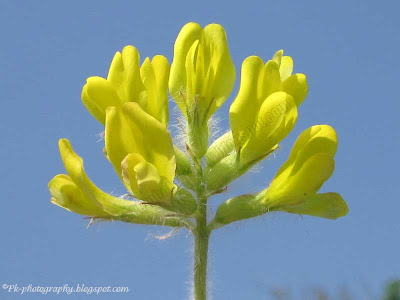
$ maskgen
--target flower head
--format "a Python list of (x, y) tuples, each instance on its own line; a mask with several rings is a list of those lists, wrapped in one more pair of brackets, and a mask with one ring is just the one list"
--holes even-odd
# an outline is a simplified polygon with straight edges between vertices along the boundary
[[(274, 211), (282, 211), (334, 219), (346, 214), (349, 208), (338, 193), (317, 193), (324, 182), (332, 175), (337, 144), (336, 132), (329, 125), (316, 125), (303, 132), (296, 141), (288, 159), (279, 170), (268, 188), (258, 193), (247, 194), (232, 198), (219, 206), (214, 221), (207, 225), (207, 197), (224, 191), (226, 186), (268, 156), (290, 132), (294, 127), (298, 117), (298, 108), (309, 92), (305, 74), (293, 74), (293, 59), (280, 50), (267, 62), (256, 56), (247, 57), (242, 64), (240, 89), (230, 108), (229, 114), (231, 130), (220, 136), (209, 146), (209, 120), (228, 98), (235, 82), (235, 68), (230, 56), (225, 30), (221, 25), (213, 24), (202, 27), (195, 23), (188, 23), (181, 29), (174, 46), (174, 55), (171, 67), (165, 56), (157, 55), (153, 59), (147, 58), (140, 64), (139, 52), (131, 45), (116, 53), (111, 63), (107, 78), (89, 77), (82, 91), (82, 103), (94, 117), (105, 126), (104, 153), (133, 200), (116, 198), (100, 190), (86, 175), (82, 160), (74, 151), (68, 140), (62, 138), (59, 143), (60, 153), (67, 172), (56, 176), (49, 183), (52, 203), (79, 214), (97, 218), (113, 219), (142, 224), (158, 224), (194, 228), (190, 218), (195, 218), (198, 226), (205, 226), (202, 232), (214, 229), (216, 224), (224, 224)], [(186, 153), (175, 145), (168, 130), (168, 90), (182, 113), (186, 122), (181, 135), (185, 139)]]

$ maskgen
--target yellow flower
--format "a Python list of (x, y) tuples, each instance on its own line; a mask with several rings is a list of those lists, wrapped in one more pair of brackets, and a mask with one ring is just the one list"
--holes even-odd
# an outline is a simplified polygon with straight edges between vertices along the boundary
[(60, 174), (54, 177), (49, 183), (49, 189), (52, 196), (51, 202), (67, 210), (80, 214), (97, 218), (122, 220), (123, 221), (141, 224), (156, 224), (172, 226), (182, 226), (181, 222), (177, 219), (166, 217), (171, 213), (163, 209), (149, 205), (144, 205), (140, 203), (117, 198), (106, 193), (101, 190), (89, 179), (84, 170), (83, 160), (75, 153), (69, 141), (62, 138), (59, 142), (60, 153), (68, 175)]
[[(289, 133), (294, 126), (297, 119), (297, 109), (292, 96), (284, 92), (276, 92), (268, 96), (261, 106), (255, 122), (247, 130), (245, 127), (243, 133), (249, 136), (242, 135), (235, 141), (235, 134), (237, 131), (232, 128), (232, 132), (225, 135), (225, 139), (220, 139), (215, 142), (215, 149), (210, 149), (206, 154), (209, 169), (207, 169), (207, 187), (210, 191), (219, 189), (244, 173), (267, 156), (271, 152), (277, 148), (277, 144)], [(230, 153), (232, 143), (236, 147), (241, 144), (243, 144)], [(213, 156), (214, 160), (208, 158)], [(241, 142), (246, 138), (246, 142)]]
[(170, 93), (188, 122), (188, 143), (192, 152), (197, 158), (201, 158), (207, 151), (209, 134), (207, 123), (208, 120), (214, 113), (225, 101), (231, 92), (235, 81), (235, 68), (230, 56), (225, 30), (221, 25), (215, 24), (208, 25), (203, 29), (198, 23), (188, 23), (181, 30), (176, 40), (174, 48), (174, 57), (171, 66), (171, 70), (169, 82), (169, 89)]
[(295, 143), (288, 159), (281, 167), (268, 188), (265, 193), (264, 202), (269, 205), (278, 206), (283, 204), (286, 205), (303, 203), (306, 198), (316, 193), (322, 185), (333, 173), (335, 164), (334, 158), (337, 148), (337, 136), (335, 130), (331, 127), (327, 125), (317, 125), (309, 128), (300, 134)]
[(235, 79), (235, 68), (230, 56), (227, 41), (225, 30), (221, 25), (215, 24), (208, 25), (203, 29), (198, 23), (188, 23), (181, 30), (174, 45), (174, 58), (171, 67), (171, 71), (169, 85), (170, 92), (184, 116), (190, 117), (192, 111), (197, 110), (200, 121), (207, 121), (212, 115), (225, 101), (228, 97), (233, 87)]
[(107, 78), (97, 77), (89, 77), (82, 91), (82, 102), (91, 114), (101, 123), (105, 124), (105, 113), (107, 108), (111, 106), (119, 108), (126, 102), (133, 102), (137, 103), (149, 114), (165, 125), (168, 123), (168, 89), (169, 67), (168, 61), (164, 56), (160, 55), (155, 56), (152, 60), (146, 58), (140, 68), (140, 60), (139, 53), (135, 47), (131, 46), (126, 46), (121, 53), (117, 52), (112, 61)]
[[(135, 197), (144, 201), (162, 206), (172, 210), (177, 210), (188, 213), (193, 212), (196, 208), (196, 204), (192, 195), (184, 189), (177, 187), (174, 183), (176, 164), (175, 153), (171, 137), (167, 129), (164, 125), (148, 114), (137, 103), (129, 102), (122, 105), (121, 110), (110, 106), (106, 111), (105, 136), (105, 149), (107, 157), (122, 180), (127, 188)], [(181, 203), (179, 207), (175, 201), (185, 201), (185, 197), (187, 201), (186, 205)]]
[[(310, 127), (299, 136), (287, 160), (281, 167), (268, 188), (258, 193), (234, 197), (219, 206), (214, 220), (207, 225), (207, 198), (223, 191), (228, 184), (242, 175), (273, 152), (294, 127), (298, 117), (298, 108), (308, 94), (307, 76), (299, 73), (293, 74), (293, 60), (279, 49), (267, 63), (257, 56), (246, 57), (242, 65), (239, 91), (230, 108), (230, 130), (218, 138), (209, 146), (209, 120), (228, 98), (233, 88), (235, 79), (235, 68), (229, 52), (226, 33), (222, 25), (210, 24), (203, 28), (194, 22), (185, 25), (178, 34), (174, 47), (174, 55), (171, 68), (165, 56), (157, 55), (151, 60), (147, 57), (140, 66), (139, 52), (131, 45), (116, 53), (111, 63), (107, 78), (89, 77), (82, 90), (82, 102), (91, 114), (105, 126), (104, 153), (128, 191), (136, 200), (130, 201), (113, 197), (103, 192), (91, 182), (85, 173), (82, 160), (73, 150), (69, 142), (63, 138), (59, 143), (61, 156), (68, 174), (57, 175), (48, 183), (53, 203), (75, 213), (98, 218), (113, 219), (136, 223), (184, 226), (194, 230), (196, 236), (231, 222), (260, 215), (272, 211), (282, 211), (334, 219), (345, 215), (348, 210), (346, 203), (338, 193), (317, 193), (334, 171), (334, 157), (337, 147), (336, 132), (326, 124)], [(168, 129), (168, 90), (187, 121), (181, 133), (185, 140), (186, 153), (174, 145)], [(196, 218), (196, 225), (192, 224), (190, 218)]]
[(297, 108), (307, 95), (308, 88), (306, 78), (304, 74), (292, 74), (293, 66), (293, 61), (291, 57), (287, 56), (283, 56), (283, 50), (279, 50), (274, 56), (273, 59), (264, 64), (261, 58), (254, 56), (249, 57), (243, 62), (240, 88), (237, 96), (230, 108), (230, 123), (237, 153), (240, 161), (243, 165), (256, 160), (265, 155), (279, 143), (293, 128), (297, 119)]
[(271, 211), (282, 211), (299, 214), (304, 214), (331, 219), (335, 219), (347, 214), (348, 208), (346, 203), (340, 195), (336, 193), (317, 193), (323, 184), (332, 174), (334, 170), (334, 158), (337, 148), (337, 138), (336, 133), (333, 128), (327, 125), (317, 125), (311, 127), (303, 132), (297, 139), (288, 159), (279, 170), (267, 189), (256, 195), (245, 195), (233, 198), (222, 204), (218, 209), (216, 217), (216, 223), (226, 224), (238, 220), (256, 216)]

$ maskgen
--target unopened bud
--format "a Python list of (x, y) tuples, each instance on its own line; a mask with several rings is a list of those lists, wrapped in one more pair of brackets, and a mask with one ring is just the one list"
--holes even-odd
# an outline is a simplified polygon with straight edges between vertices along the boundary
[(174, 193), (171, 200), (171, 210), (187, 215), (191, 215), (195, 212), (197, 208), (197, 204), (195, 199), (193, 195), (188, 191), (183, 188), (178, 188)]
[(232, 198), (223, 203), (218, 207), (215, 218), (215, 222), (221, 224), (228, 224), (232, 222), (253, 217), (264, 214), (268, 210), (262, 204), (258, 197), (254, 195), (248, 194)]
[(214, 141), (207, 151), (205, 158), (207, 166), (212, 167), (220, 161), (227, 156), (233, 151), (235, 146), (231, 130), (221, 136), (216, 140)]

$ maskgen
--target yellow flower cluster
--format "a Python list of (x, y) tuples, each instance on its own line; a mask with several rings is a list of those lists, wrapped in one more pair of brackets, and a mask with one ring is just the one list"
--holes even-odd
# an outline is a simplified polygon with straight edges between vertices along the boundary
[[(128, 46), (116, 53), (112, 61), (107, 78), (89, 77), (82, 91), (82, 102), (93, 117), (105, 126), (105, 154), (128, 191), (137, 200), (133, 201), (114, 197), (103, 192), (92, 183), (85, 173), (82, 160), (74, 151), (68, 140), (62, 139), (59, 143), (60, 152), (68, 175), (57, 175), (48, 183), (53, 203), (66, 209), (87, 216), (116, 219), (134, 223), (184, 226), (186, 218), (193, 216), (199, 207), (193, 194), (204, 186), (209, 194), (215, 193), (273, 152), (294, 127), (298, 117), (298, 108), (307, 95), (308, 89), (306, 75), (298, 73), (293, 75), (293, 60), (280, 50), (266, 63), (259, 57), (251, 56), (244, 60), (241, 70), (241, 79), (239, 91), (230, 108), (230, 131), (220, 137), (210, 146), (208, 121), (228, 98), (233, 88), (236, 75), (235, 67), (230, 56), (225, 30), (219, 24), (211, 24), (203, 28), (199, 24), (189, 23), (182, 28), (175, 43), (172, 64), (162, 55), (144, 59), (141, 66), (139, 52), (134, 46)], [(303, 132), (298, 138), (287, 161), (279, 170), (269, 187), (260, 193), (244, 195), (230, 199), (219, 207), (213, 222), (216, 226), (278, 210), (292, 213), (305, 214), (333, 219), (347, 214), (347, 206), (339, 194), (333, 193), (318, 194), (318, 190), (333, 172), (337, 140), (335, 131), (327, 125), (316, 125)], [(168, 129), (168, 91), (187, 120), (186, 139), (187, 154), (174, 145)]]

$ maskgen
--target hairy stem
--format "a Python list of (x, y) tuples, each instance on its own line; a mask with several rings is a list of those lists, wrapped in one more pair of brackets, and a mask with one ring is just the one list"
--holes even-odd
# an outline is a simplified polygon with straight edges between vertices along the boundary
[(207, 296), (207, 261), (208, 251), (209, 237), (210, 233), (207, 227), (207, 197), (205, 191), (203, 176), (201, 168), (199, 168), (199, 185), (197, 191), (198, 205), (198, 209), (196, 213), (196, 227), (194, 231), (193, 230), (195, 244), (194, 247), (194, 292), (195, 300), (206, 300)]

